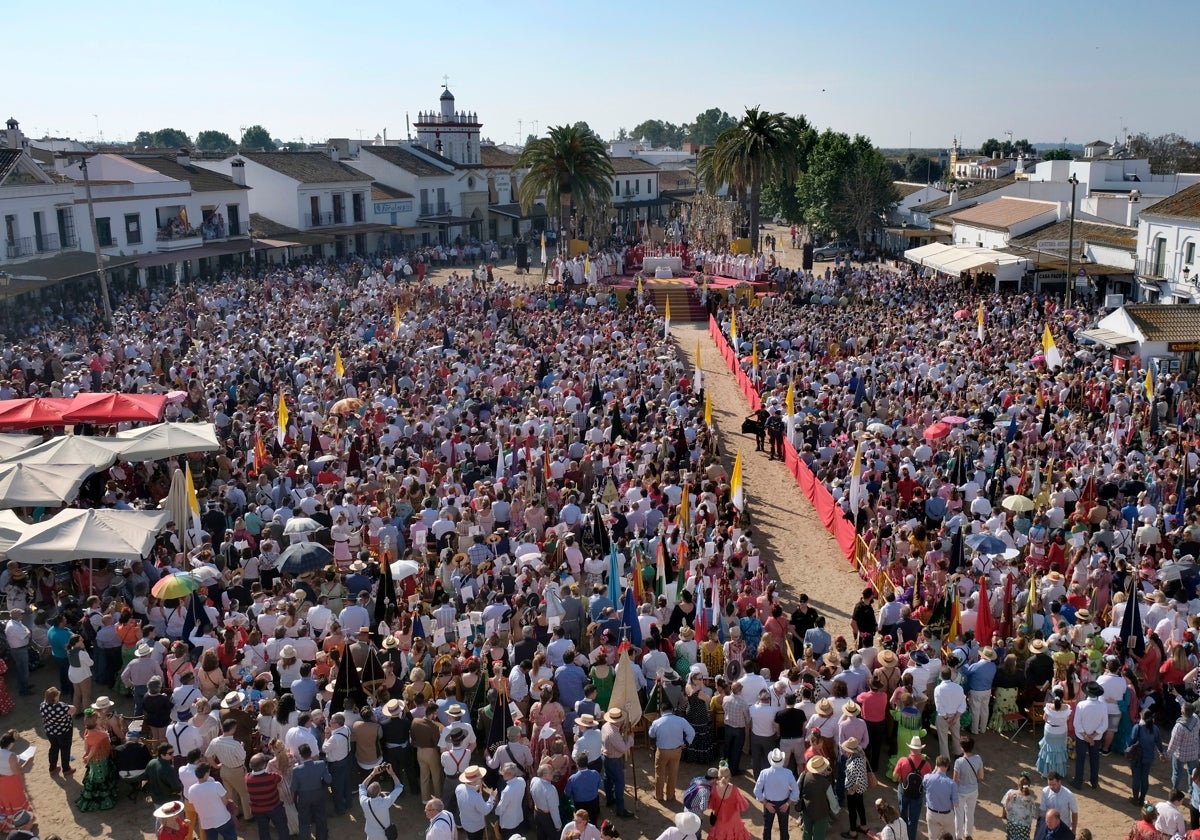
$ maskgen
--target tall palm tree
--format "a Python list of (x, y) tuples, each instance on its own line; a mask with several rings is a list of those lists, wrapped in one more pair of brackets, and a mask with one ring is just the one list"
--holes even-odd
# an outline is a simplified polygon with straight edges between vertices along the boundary
[(744, 196), (749, 205), (750, 239), (753, 249), (757, 250), (760, 215), (761, 189), (764, 185), (779, 179), (793, 180), (803, 157), (802, 139), (808, 127), (803, 117), (796, 118), (780, 113), (764, 111), (757, 106), (749, 109), (736, 125), (722, 132), (713, 145), (702, 150), (697, 162), (697, 175), (709, 192), (715, 192), (726, 185), (739, 196)]
[(525, 146), (514, 168), (527, 171), (518, 187), (518, 197), (522, 212), (528, 214), (538, 197), (545, 196), (547, 202), (558, 201), (559, 231), (564, 230), (572, 210), (593, 219), (599, 218), (611, 200), (613, 169), (607, 150), (599, 137), (582, 125), (550, 127), (547, 137), (539, 137)]

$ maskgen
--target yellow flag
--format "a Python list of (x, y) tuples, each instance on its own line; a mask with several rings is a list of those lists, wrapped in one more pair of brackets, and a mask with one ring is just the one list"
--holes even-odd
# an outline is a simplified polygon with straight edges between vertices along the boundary
[(394, 303), (394, 328), (396, 333), (400, 333), (401, 323), (401, 317), (399, 303)]
[(637, 281), (637, 292), (639, 296), (643, 294), (644, 289), (643, 288), (643, 281), (641, 276), (638, 276)]
[(1147, 366), (1144, 382), (1144, 389), (1147, 400), (1153, 400), (1155, 387), (1153, 373), (1153, 365)]
[(1048, 324), (1044, 326), (1042, 338), (1042, 347), (1046, 365), (1049, 370), (1053, 370), (1063, 365), (1063, 361), (1060, 353), (1056, 346)]
[(789, 380), (789, 384), (785, 399), (785, 406), (789, 417), (794, 416), (794, 383)]
[(188, 508), (193, 515), (198, 516), (200, 512), (200, 508), (190, 468), (190, 463), (185, 462), (185, 485)]
[(670, 297), (668, 296), (665, 301), (665, 319), (670, 322), (671, 316), (670, 301)]
[(736, 354), (737, 350), (737, 333), (736, 310), (731, 310), (731, 323), (730, 330), (731, 344)]
[(978, 338), (981, 342), (985, 340), (984, 315), (984, 311), (982, 303), (979, 304), (977, 317), (978, 331)]
[(685, 529), (689, 527), (690, 523), (690, 484), (685, 482), (682, 491), (681, 500), (678, 509), (678, 521), (681, 527)]
[(755, 344), (752, 348), (752, 366), (756, 371), (758, 366), (758, 362), (757, 345)]
[(704, 422), (707, 427), (712, 427), (712, 402), (711, 391), (706, 389), (705, 394)]
[(731, 500), (734, 505), (739, 511), (743, 511), (745, 506), (745, 497), (742, 476), (742, 457), (740, 449), (736, 456), (734, 465), (730, 481), (730, 494)]
[(279, 445), (283, 446), (285, 442), (288, 424), (289, 415), (284, 394), (280, 392), (278, 401), (277, 416), (277, 426), (276, 435)]
[(334, 367), (336, 375), (340, 378), (344, 378), (344, 365), (341, 356), (339, 347), (335, 346), (334, 357)]
[(585, 255), (584, 276), (584, 281), (589, 281), (590, 277), (590, 255)]
[(701, 359), (701, 353), (700, 342), (698, 338), (696, 342), (695, 357), (695, 367), (697, 371), (702, 370)]

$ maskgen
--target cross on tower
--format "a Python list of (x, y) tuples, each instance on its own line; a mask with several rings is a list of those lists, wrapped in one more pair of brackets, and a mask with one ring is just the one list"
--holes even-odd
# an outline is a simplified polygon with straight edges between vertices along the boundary
[(448, 88), (448, 75), (444, 75), (443, 78), (443, 86), (444, 88)]

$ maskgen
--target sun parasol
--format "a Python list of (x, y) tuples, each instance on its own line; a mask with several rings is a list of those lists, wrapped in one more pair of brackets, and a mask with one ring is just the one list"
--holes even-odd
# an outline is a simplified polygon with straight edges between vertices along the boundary
[(31, 526), (8, 550), (8, 559), (37, 564), (46, 565), (79, 559), (100, 558), (137, 560), (148, 555), (153, 547), (155, 539), (169, 520), (168, 512), (125, 511), (105, 509), (65, 509), (51, 518)]
[(940, 422), (953, 425), (959, 425), (967, 422), (967, 418), (957, 415), (949, 415), (942, 417)]
[(84, 481), (94, 470), (90, 464), (63, 464), (3, 463), (0, 467), (0, 508), (25, 507), (41, 507), (56, 508), (72, 502), (77, 496)]
[(42, 442), (42, 437), (39, 435), (27, 434), (9, 433), (0, 435), (0, 458), (8, 458), (28, 449)]
[(0, 510), (0, 560), (5, 559), (8, 548), (20, 538), (31, 525), (20, 518), (12, 510)]
[(420, 570), (416, 562), (405, 560), (399, 560), (390, 565), (391, 578), (396, 581), (402, 581), (410, 577), (416, 576)]
[(890, 437), (894, 434), (894, 429), (890, 426), (881, 422), (873, 422), (867, 426), (867, 431), (885, 436)]
[(290, 574), (300, 574), (321, 569), (330, 564), (333, 560), (332, 553), (327, 548), (317, 543), (305, 542), (291, 545), (281, 553), (278, 559), (281, 569)]
[(1006, 510), (1013, 512), (1024, 512), (1033, 510), (1035, 507), (1035, 503), (1027, 497), (1022, 495), (1011, 495), (1002, 500), (1002, 507)]
[(953, 317), (957, 320), (962, 320), (970, 316), (971, 313), (969, 309), (964, 308), (954, 312)]
[(923, 437), (927, 440), (932, 441), (938, 440), (947, 437), (951, 431), (951, 426), (943, 422), (937, 422), (926, 428), (923, 433)]
[(965, 539), (966, 545), (976, 552), (987, 554), (999, 554), (1005, 551), (1007, 546), (1003, 541), (989, 534), (973, 534)]
[(148, 461), (197, 452), (217, 452), (222, 448), (217, 439), (215, 425), (211, 423), (162, 423), (121, 432), (115, 434), (115, 440), (124, 442), (124, 446), (119, 450), (123, 458), (130, 461)]
[(94, 470), (106, 470), (115, 463), (123, 447), (121, 443), (109, 438), (100, 438), (68, 434), (55, 437), (45, 442), (15, 454), (6, 459), (7, 463), (21, 463), (47, 465), (64, 465), (87, 464)]
[(286, 522), (283, 533), (286, 536), (313, 533), (321, 530), (325, 527), (315, 520), (307, 517), (292, 517)]
[(151, 595), (162, 600), (183, 598), (202, 587), (201, 581), (190, 572), (179, 572), (162, 577), (155, 583), (151, 590)]
[(334, 403), (330, 410), (331, 414), (351, 414), (361, 409), (363, 404), (361, 399), (353, 397), (349, 397), (340, 400)]

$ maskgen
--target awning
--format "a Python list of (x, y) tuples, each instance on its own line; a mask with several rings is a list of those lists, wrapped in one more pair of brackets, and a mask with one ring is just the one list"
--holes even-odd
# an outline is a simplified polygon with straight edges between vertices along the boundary
[(381, 223), (367, 223), (363, 222), (349, 225), (329, 226), (309, 229), (310, 231), (333, 236), (349, 235), (376, 232), (383, 232), (393, 229), (392, 225)]
[[(94, 252), (82, 251), (64, 252), (50, 257), (29, 260), (4, 266), (4, 270), (8, 277), (7, 283), (0, 285), (0, 299), (12, 297), (72, 279), (96, 273), (96, 260)], [(103, 261), (106, 270), (111, 271), (129, 266), (137, 262), (135, 257), (111, 257), (104, 254)]]
[(212, 243), (193, 248), (144, 255), (137, 258), (137, 264), (139, 268), (150, 268), (197, 259), (216, 257), (239, 253), (248, 253), (253, 246), (251, 238), (238, 239)]
[(915, 261), (926, 267), (957, 277), (964, 273), (990, 267), (994, 269), (999, 280), (1019, 279), (1029, 262), (1026, 258), (1013, 255), (990, 249), (965, 246), (948, 246), (937, 243), (916, 249), (911, 249), (905, 252), (906, 258), (913, 260), (912, 254), (921, 253)]
[(477, 222), (481, 223), (484, 219), (447, 215), (419, 217), (418, 222), (426, 224), (433, 224), (441, 226), (455, 226), (468, 224)]
[(952, 246), (947, 245), (943, 243), (932, 243), (927, 245), (911, 249), (905, 250), (904, 255), (905, 259), (923, 265), (926, 258), (939, 254), (949, 250), (953, 250)]
[(947, 235), (942, 231), (929, 228), (911, 227), (888, 227), (885, 232), (889, 235), (912, 239), (913, 238), (923, 238)]
[(1077, 335), (1081, 338), (1114, 349), (1125, 344), (1136, 343), (1136, 338), (1104, 328), (1098, 327), (1080, 331)]

